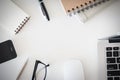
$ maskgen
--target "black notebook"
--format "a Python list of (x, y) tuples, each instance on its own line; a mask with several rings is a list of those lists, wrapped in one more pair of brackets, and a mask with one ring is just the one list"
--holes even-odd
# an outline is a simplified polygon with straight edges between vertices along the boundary
[(2, 63), (17, 57), (17, 55), (13, 44), (11, 40), (6, 40), (8, 41), (5, 41), (1, 43), (0, 44), (0, 63)]

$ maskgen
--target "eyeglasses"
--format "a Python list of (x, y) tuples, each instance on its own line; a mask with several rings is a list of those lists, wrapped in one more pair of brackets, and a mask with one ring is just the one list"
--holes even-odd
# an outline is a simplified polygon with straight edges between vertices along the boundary
[(45, 70), (45, 74), (43, 80), (45, 80), (47, 75), (47, 68), (49, 65), (50, 64), (46, 64), (38, 60), (36, 60), (33, 73), (32, 78), (32, 80), (36, 80), (36, 71), (39, 63), (43, 64), (45, 67), (44, 66)]

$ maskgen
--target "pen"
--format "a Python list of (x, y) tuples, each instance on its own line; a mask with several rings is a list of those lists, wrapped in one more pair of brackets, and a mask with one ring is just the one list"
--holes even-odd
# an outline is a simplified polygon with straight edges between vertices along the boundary
[(39, 0), (41, 8), (43, 15), (47, 18), (48, 22), (50, 19), (46, 8), (43, 2), (43, 0)]

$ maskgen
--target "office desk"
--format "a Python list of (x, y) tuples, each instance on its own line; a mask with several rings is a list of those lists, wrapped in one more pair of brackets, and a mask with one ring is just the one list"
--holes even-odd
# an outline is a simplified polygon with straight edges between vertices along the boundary
[[(87, 80), (97, 80), (98, 67), (97, 64), (98, 64), (97, 59), (98, 61), (97, 54), (97, 40), (104, 37), (109, 36), (116, 34), (120, 32), (120, 2), (119, 0), (108, 7), (96, 15), (84, 24), (83, 24), (75, 17), (71, 17), (71, 18), (65, 15), (63, 8), (61, 6), (60, 0), (46, 0), (44, 1), (50, 17), (50, 21), (46, 21), (41, 11), (39, 2), (36, 0), (16, 0), (16, 1), (20, 7), (24, 10), (31, 16), (30, 20), (20, 32), (20, 33), (13, 37), (12, 38), (13, 41), (15, 45), (18, 56), (27, 54), (33, 58), (38, 59), (46, 63), (50, 63), (50, 68), (49, 66), (48, 71), (47, 80), (63, 80), (63, 73), (62, 69), (63, 65), (63, 62), (69, 59), (76, 59), (81, 60), (82, 63), (84, 68), (85, 78)], [(20, 76), (20, 80), (30, 80), (32, 76), (31, 75), (31, 67), (30, 65), (22, 72), (24, 73)]]

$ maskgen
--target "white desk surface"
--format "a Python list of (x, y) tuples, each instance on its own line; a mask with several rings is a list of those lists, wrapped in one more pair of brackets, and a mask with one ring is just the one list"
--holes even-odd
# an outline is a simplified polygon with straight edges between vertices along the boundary
[[(81, 60), (82, 63), (84, 68), (85, 78), (87, 80), (97, 80), (98, 67), (97, 66), (97, 43), (98, 39), (116, 34), (120, 32), (120, 0), (119, 0), (108, 7), (92, 18), (84, 24), (82, 24), (79, 20), (74, 17), (69, 17), (65, 15), (63, 8), (61, 5), (60, 0), (44, 0), (46, 6), (50, 17), (50, 21), (46, 21), (42, 14), (38, 0), (16, 0), (21, 8), (22, 8), (31, 16), (30, 20), (20, 32), (20, 33), (13, 37), (12, 39), (15, 45), (16, 50), (18, 54), (18, 56), (28, 54), (28, 55), (34, 57), (32, 58), (38, 59), (46, 63), (50, 63), (51, 66), (48, 69), (48, 71), (47, 80), (63, 80), (62, 63), (63, 62), (68, 59), (76, 59)], [(27, 66), (20, 77), (20, 80), (30, 80), (32, 76), (32, 72), (31, 67), (34, 64), (30, 64), (32, 65)], [(7, 39), (2, 32), (1, 40)]]

